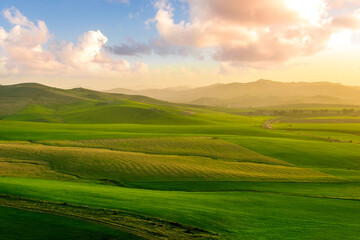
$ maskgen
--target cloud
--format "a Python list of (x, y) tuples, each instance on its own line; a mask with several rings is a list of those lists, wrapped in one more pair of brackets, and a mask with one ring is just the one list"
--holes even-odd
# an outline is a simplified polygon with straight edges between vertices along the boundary
[[(332, 9), (328, 2), (324, 0), (254, 0), (250, 1), (246, 0), (183, 0), (189, 4), (189, 12), (190, 20), (175, 23), (174, 10), (169, 2), (162, 0), (153, 5), (158, 9), (155, 17), (147, 22), (156, 24), (157, 30), (162, 40), (175, 46), (203, 48), (215, 48), (216, 50), (213, 56), (215, 60), (223, 62), (244, 63), (244, 65), (267, 65), (282, 63), (296, 57), (312, 55), (327, 48), (327, 45), (332, 34), (347, 28), (359, 28), (358, 17), (350, 17), (348, 12), (339, 14), (334, 18), (328, 14)], [(339, 1), (333, 5), (348, 6), (348, 1)]]
[(203, 59), (204, 58), (200, 51), (194, 47), (190, 46), (177, 46), (167, 42), (164, 38), (154, 38), (145, 43), (141, 43), (137, 42), (132, 39), (130, 39), (125, 43), (119, 45), (107, 46), (103, 46), (107, 51), (114, 54), (122, 56), (134, 56), (149, 55), (153, 53), (157, 54), (161, 56), (175, 55), (180, 56), (194, 56), (199, 59)]
[(55, 60), (55, 56), (50, 52), (43, 49), (42, 45), (49, 41), (50, 35), (45, 23), (39, 20), (36, 24), (30, 21), (15, 8), (11, 8), (3, 11), (4, 17), (14, 26), (8, 33), (4, 28), (0, 27), (0, 45), (6, 54), (5, 58), (3, 58), (6, 63), (5, 68), (9, 70), (18, 70), (16, 71), (33, 69), (47, 71), (55, 70), (61, 67), (61, 64)]
[(341, 29), (352, 29), (356, 30), (360, 28), (360, 10), (356, 11), (351, 14), (350, 14), (344, 16), (336, 17), (332, 19), (332, 25)]
[(333, 9), (335, 9), (352, 8), (352, 9), (360, 7), (360, 2), (357, 0), (329, 0), (329, 6)]
[(130, 39), (127, 41), (128, 42), (123, 44), (112, 46), (105, 46), (105, 49), (112, 53), (119, 55), (131, 56), (135, 56), (147, 54), (150, 54), (152, 50), (152, 46), (151, 48), (150, 44), (142, 43), (135, 42), (134, 40)]
[(63, 41), (59, 42), (55, 41), (47, 28), (46, 24), (42, 21), (33, 22), (29, 20), (24, 16), (15, 8), (11, 8), (3, 10), (3, 15), (13, 26), (8, 32), (2, 27), (0, 27), (0, 46), (4, 56), (0, 56), (0, 70), (2, 74), (19, 73), (41, 73), (71, 75), (98, 75), (103, 77), (110, 76), (120, 76), (123, 74), (131, 74), (136, 72), (136, 69), (145, 69), (138, 67), (142, 64), (137, 63), (133, 66), (125, 60), (121, 59), (115, 59), (104, 50), (104, 46), (108, 40), (99, 30), (86, 32), (78, 38), (77, 43), (67, 42)]

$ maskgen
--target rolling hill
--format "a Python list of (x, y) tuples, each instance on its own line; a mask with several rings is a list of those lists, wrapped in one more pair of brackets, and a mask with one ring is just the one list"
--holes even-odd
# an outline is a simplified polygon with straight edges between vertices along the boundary
[(206, 123), (207, 121), (198, 117), (194, 112), (178, 105), (142, 96), (120, 94), (104, 93), (81, 88), (77, 88), (69, 90), (54, 88), (34, 83), (23, 83), (14, 85), (0, 86), (0, 119), (20, 121), (51, 122), (74, 123), (121, 123), (144, 124), (197, 124)]
[(237, 82), (226, 84), (216, 84), (208, 86), (190, 89), (148, 89), (136, 91), (122, 88), (113, 89), (106, 92), (119, 93), (138, 94), (168, 101), (213, 106), (230, 107), (234, 108), (249, 107), (263, 107), (267, 106), (312, 103), (319, 104), (360, 104), (360, 87), (349, 86), (345, 86), (341, 84), (326, 82), (314, 82), (310, 83), (304, 82), (292, 82), (288, 83), (265, 80), (262, 79), (254, 82), (242, 83)]

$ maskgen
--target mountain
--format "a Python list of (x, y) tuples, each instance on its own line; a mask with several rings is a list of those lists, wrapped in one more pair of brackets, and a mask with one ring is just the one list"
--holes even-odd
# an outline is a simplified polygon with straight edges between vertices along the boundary
[(196, 110), (192, 109), (183, 105), (175, 104), (143, 96), (108, 93), (101, 92), (80, 88), (71, 89), (69, 90), (54, 88), (34, 83), (24, 83), (22, 84), (0, 86), (0, 119), (22, 121), (53, 122), (76, 123), (122, 123), (145, 124), (193, 124), (206, 123), (207, 120), (202, 119), (195, 114)]
[(212, 106), (217, 106), (237, 108), (246, 107), (263, 107), (267, 106), (311, 103), (318, 104), (360, 104), (360, 87), (348, 86), (336, 83), (324, 82), (292, 82), (288, 83), (265, 80), (262, 79), (254, 82), (242, 83), (216, 84), (199, 88), (174, 90), (170, 89), (148, 89), (136, 91), (131, 91), (123, 89), (114, 89), (106, 92), (118, 93), (127, 92), (129, 94), (138, 94), (172, 102), (198, 104)]

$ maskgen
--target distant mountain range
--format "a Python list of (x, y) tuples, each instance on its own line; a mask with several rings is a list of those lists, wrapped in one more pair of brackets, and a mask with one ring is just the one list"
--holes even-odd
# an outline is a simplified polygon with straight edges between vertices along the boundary
[(302, 104), (335, 104), (356, 105), (360, 105), (360, 87), (350, 86), (346, 86), (338, 83), (322, 82), (293, 82), (289, 83), (266, 80), (262, 79), (254, 82), (244, 83), (215, 84), (208, 86), (190, 89), (182, 88), (149, 89), (139, 90), (134, 90), (122, 88), (118, 88), (106, 91), (112, 93), (119, 93), (133, 95), (141, 95), (172, 102), (193, 104), (236, 108), (253, 107), (260, 107), (281, 105)]

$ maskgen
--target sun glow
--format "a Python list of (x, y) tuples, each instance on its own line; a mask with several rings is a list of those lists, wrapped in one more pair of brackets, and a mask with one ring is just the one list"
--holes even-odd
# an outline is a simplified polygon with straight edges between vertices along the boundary
[(315, 24), (319, 23), (322, 15), (324, 14), (326, 7), (326, 3), (322, 0), (285, 0), (285, 4), (289, 9), (294, 10), (298, 12), (301, 18), (308, 20), (310, 23)]
[(353, 32), (354, 31), (349, 30), (345, 30), (345, 31), (340, 32), (332, 34), (332, 35), (329, 41), (328, 46), (329, 49), (345, 49), (351, 47), (351, 40)]

